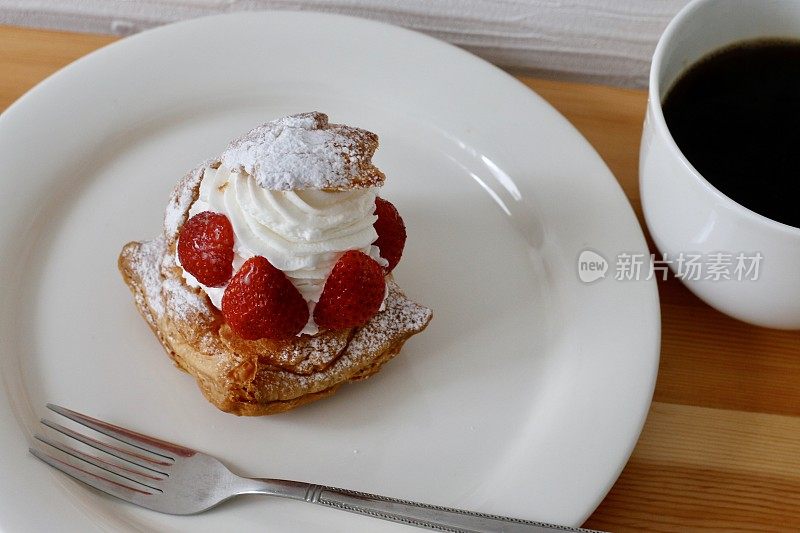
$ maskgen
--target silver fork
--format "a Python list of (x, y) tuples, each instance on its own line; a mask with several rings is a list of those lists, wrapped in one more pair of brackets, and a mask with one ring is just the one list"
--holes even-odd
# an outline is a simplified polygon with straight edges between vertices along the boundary
[(591, 531), (586, 530), (424, 504), (349, 490), (288, 480), (243, 478), (231, 472), (215, 457), (104, 422), (56, 405), (46, 404), (50, 410), (129, 446), (103, 442), (46, 419), (40, 420), (43, 425), (103, 453), (99, 456), (83, 452), (67, 444), (39, 434), (34, 437), (42, 443), (29, 449), (33, 455), (57, 469), (101, 491), (131, 503), (163, 513), (182, 515), (202, 512), (240, 494), (262, 494), (293, 499), (400, 523), (447, 532), (516, 532)]

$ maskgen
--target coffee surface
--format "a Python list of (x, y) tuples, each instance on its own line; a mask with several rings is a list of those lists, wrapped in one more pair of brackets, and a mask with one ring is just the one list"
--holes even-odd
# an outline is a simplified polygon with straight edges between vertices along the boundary
[(690, 67), (670, 89), (662, 104), (667, 125), (680, 150), (705, 179), (734, 201), (766, 217), (796, 227), (800, 227), (800, 40), (757, 40), (742, 42), (709, 55)]

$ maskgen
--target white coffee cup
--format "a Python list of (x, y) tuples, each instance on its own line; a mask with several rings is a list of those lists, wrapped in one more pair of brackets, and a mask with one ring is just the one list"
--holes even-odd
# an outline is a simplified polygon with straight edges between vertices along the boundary
[[(686, 6), (670, 23), (658, 43), (651, 66), (648, 104), (640, 153), (640, 183), (641, 199), (648, 228), (658, 248), (688, 288), (708, 304), (729, 315), (749, 323), (773, 328), (800, 329), (800, 229), (770, 219), (746, 208), (724, 195), (706, 180), (683, 155), (668, 130), (662, 111), (662, 101), (671, 86), (688, 67), (711, 52), (740, 41), (766, 37), (800, 38), (800, 0), (695, 0)], [(718, 272), (709, 277), (709, 268), (726, 260), (730, 253), (729, 280), (719, 276), (720, 266), (714, 267)], [(696, 270), (688, 274), (686, 262), (689, 258), (706, 268), (696, 280)], [(751, 272), (734, 271), (742, 260)], [(771, 176), (763, 175), (753, 178), (767, 182)]]

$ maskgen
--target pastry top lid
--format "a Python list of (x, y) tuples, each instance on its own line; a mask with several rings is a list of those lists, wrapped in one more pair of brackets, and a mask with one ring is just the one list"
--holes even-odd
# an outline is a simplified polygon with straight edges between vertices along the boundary
[(372, 164), (371, 159), (378, 145), (378, 135), (365, 130), (338, 124), (329, 124), (327, 115), (319, 112), (313, 112), (288, 116), (259, 125), (243, 136), (232, 141), (220, 157), (222, 164), (234, 170), (243, 171), (252, 176), (261, 187), (270, 190), (322, 189), (329, 190), (345, 190), (381, 186), (385, 179), (384, 174)]

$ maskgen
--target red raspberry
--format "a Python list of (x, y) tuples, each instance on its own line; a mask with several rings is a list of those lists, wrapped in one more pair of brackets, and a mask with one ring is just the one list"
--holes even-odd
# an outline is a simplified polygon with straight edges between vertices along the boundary
[(266, 338), (275, 340), (288, 339), (298, 334), (308, 321), (309, 313), (307, 304), (297, 289), (288, 279), (283, 272), (276, 268), (264, 257), (257, 256), (247, 260), (231, 280), (223, 295), (222, 302), (222, 313), (230, 328), (244, 339), (251, 340)]
[(351, 328), (366, 324), (378, 311), (383, 301), (386, 288), (383, 270), (377, 262), (360, 251), (352, 250), (344, 253), (335, 265), (326, 281), (321, 297), (315, 308), (314, 315), (315, 322), (322, 328), (333, 329)]
[(232, 263), (234, 255), (234, 235), (232, 227), (227, 217), (222, 214), (204, 211), (190, 218), (181, 228), (177, 246), (178, 256), (182, 267), (204, 285), (211, 287), (219, 287), (225, 284), (231, 277), (233, 268)]
[(374, 227), (378, 235), (378, 239), (373, 244), (379, 248), (381, 257), (387, 260), (389, 264), (386, 268), (387, 273), (392, 271), (398, 263), (401, 257), (404, 247), (406, 239), (406, 231), (404, 223), (395, 206), (391, 203), (380, 198), (376, 198), (376, 206), (375, 213), (379, 219), (374, 223)]

